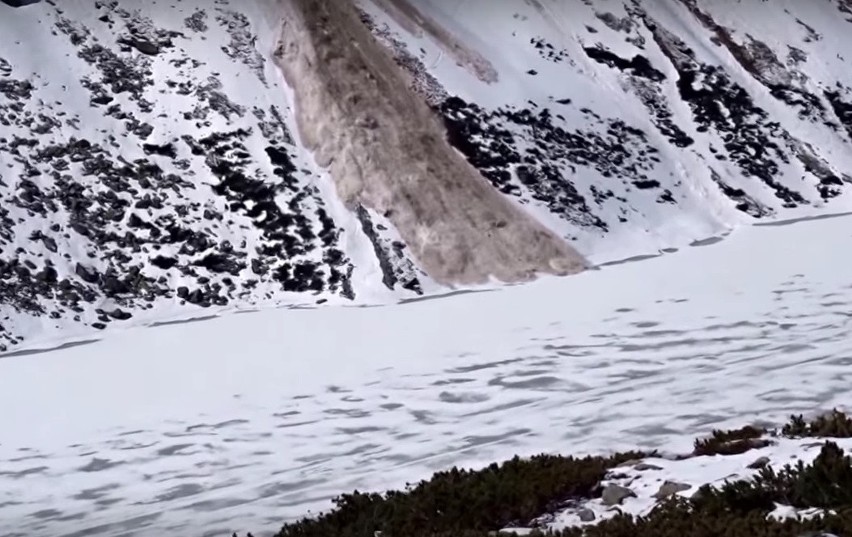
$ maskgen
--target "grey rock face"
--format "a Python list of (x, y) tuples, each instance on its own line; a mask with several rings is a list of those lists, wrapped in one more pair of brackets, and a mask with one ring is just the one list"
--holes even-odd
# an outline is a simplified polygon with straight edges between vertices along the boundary
[(747, 467), (750, 469), (761, 469), (765, 467), (770, 463), (770, 458), (763, 456), (757, 459)]
[(579, 518), (583, 522), (592, 522), (596, 520), (596, 515), (592, 510), (588, 509), (581, 509), (577, 514)]
[(689, 490), (692, 486), (690, 485), (673, 481), (666, 481), (654, 496), (657, 499), (664, 499), (683, 491)]
[(618, 485), (612, 484), (605, 487), (602, 494), (602, 501), (605, 506), (614, 506), (619, 505), (626, 499), (630, 497), (636, 497), (636, 494), (628, 488)]

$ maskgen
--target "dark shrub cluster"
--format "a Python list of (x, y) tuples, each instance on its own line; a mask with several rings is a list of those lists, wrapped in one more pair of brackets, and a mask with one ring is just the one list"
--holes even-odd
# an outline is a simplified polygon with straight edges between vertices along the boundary
[(834, 443), (828, 441), (812, 464), (806, 465), (800, 460), (795, 466), (787, 465), (778, 472), (770, 467), (763, 468), (753, 479), (730, 482), (717, 489), (706, 486), (701, 489), (692, 500), (695, 506), (703, 510), (709, 506), (743, 514), (755, 511), (766, 513), (774, 509), (776, 503), (799, 508), (807, 508), (838, 509), (852, 506), (852, 459)]
[[(556, 512), (569, 505), (600, 496), (600, 484), (610, 470), (629, 461), (648, 457), (641, 453), (627, 453), (606, 457), (580, 458), (542, 455), (528, 459), (517, 458), (476, 471), (454, 469), (436, 474), (429, 480), (384, 494), (354, 492), (337, 497), (334, 510), (319, 517), (285, 525), (275, 537), (494, 537), (500, 528), (521, 527), (546, 514)], [(691, 498), (672, 498), (658, 505), (648, 516), (639, 517), (624, 515), (581, 528), (571, 528), (552, 534), (561, 537), (800, 537), (804, 535), (852, 535), (852, 458), (830, 440), (811, 464), (788, 465), (777, 470), (765, 466), (753, 479), (725, 483), (721, 488), (703, 487)], [(696, 440), (694, 455), (722, 455), (742, 453), (764, 441), (769, 432), (756, 426), (727, 431), (716, 431), (708, 438)], [(809, 422), (794, 416), (780, 433), (790, 437), (850, 437), (852, 419), (837, 411)], [(793, 519), (777, 521), (766, 516), (777, 504), (826, 510), (826, 514), (805, 520)]]
[[(713, 431), (709, 437), (695, 440), (693, 455), (698, 456), (721, 455), (733, 455), (764, 447), (772, 442), (765, 437), (769, 432), (764, 428), (752, 426), (746, 426), (738, 429)], [(791, 416), (789, 420), (780, 430), (781, 436), (788, 438), (848, 438), (852, 437), (852, 419), (843, 412), (835, 409), (831, 412), (817, 417), (811, 421), (805, 420), (802, 415)]]
[(410, 537), (445, 534), (456, 535), (467, 530), (494, 530), (513, 524), (523, 524), (544, 513), (554, 511), (570, 500), (588, 499), (599, 495), (598, 486), (608, 470), (630, 460), (640, 459), (648, 455), (640, 453), (625, 453), (606, 458), (602, 457), (581, 458), (541, 455), (528, 459), (515, 458), (500, 465), (494, 464), (480, 471), (454, 469), (435, 474), (432, 478), (404, 491), (393, 491), (383, 495), (356, 492), (342, 495), (334, 501), (336, 507), (333, 511), (315, 519), (306, 519), (283, 527), (276, 537), (374, 537), (374, 532), (381, 531), (384, 537), (399, 536)]
[[(559, 537), (805, 537), (822, 537), (831, 534), (839, 536), (852, 535), (852, 512), (804, 520), (789, 519), (781, 521), (766, 518), (765, 514), (755, 511), (746, 513), (711, 509), (699, 510), (692, 509), (688, 502), (683, 500), (672, 500), (658, 507), (648, 517), (634, 517), (621, 515), (587, 528), (573, 528), (560, 533)], [(487, 537), (484, 532), (477, 537)]]
[(695, 440), (693, 454), (697, 456), (716, 455), (731, 455), (743, 453), (750, 450), (768, 445), (768, 441), (761, 438), (767, 433), (765, 429), (749, 426), (738, 429), (724, 431), (714, 430), (709, 438)]
[(852, 437), (852, 419), (843, 412), (835, 410), (830, 413), (820, 416), (808, 423), (801, 415), (791, 417), (790, 421), (782, 428), (782, 435), (790, 438), (805, 437), (846, 438)]

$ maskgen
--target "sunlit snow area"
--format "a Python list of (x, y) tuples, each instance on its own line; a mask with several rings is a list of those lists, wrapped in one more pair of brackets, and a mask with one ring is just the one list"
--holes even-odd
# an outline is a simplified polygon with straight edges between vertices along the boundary
[[(346, 491), (399, 488), (454, 465), (477, 467), (521, 454), (607, 454), (617, 450), (658, 449), (662, 455), (689, 452), (694, 437), (718, 428), (785, 421), (791, 413), (811, 413), (849, 405), (852, 232), (852, 71), (847, 64), (852, 8), (846, 0), (765, 2), (668, 0), (526, 0), (357, 0), (350, 4), (314, 0), (42, 1), (3, 0), (0, 11), (0, 536), (51, 537), (271, 534), (280, 523), (331, 508), (331, 498)], [(787, 441), (733, 458), (661, 459), (643, 475), (624, 469), (638, 496), (624, 501), (624, 511), (646, 513), (660, 480), (688, 481), (691, 487), (747, 474), (753, 457), (808, 459), (809, 445)], [(337, 50), (311, 32), (356, 38), (361, 46)], [(555, 526), (575, 523), (575, 512), (556, 514)], [(321, 6), (331, 15), (313, 16), (306, 6)], [(598, 520), (612, 513), (589, 503)]]
[(268, 311), (235, 315), (200, 322), (117, 331), (97, 343), (0, 360), (0, 408), (16, 410), (0, 414), (3, 486), (0, 490), (0, 533), (63, 535), (150, 535), (175, 530), (213, 535), (246, 528), (262, 535), (281, 521), (330, 507), (329, 499), (342, 491), (398, 487), (452, 465), (475, 466), (510, 457), (541, 452), (596, 453), (636, 447), (688, 452), (694, 435), (758, 420), (782, 423), (789, 414), (843, 405), (850, 380), (850, 299), (852, 276), (845, 269), (852, 236), (849, 217), (840, 217), (738, 230), (723, 241), (643, 261), (610, 266), (566, 279), (548, 279), (529, 285), (382, 307)]

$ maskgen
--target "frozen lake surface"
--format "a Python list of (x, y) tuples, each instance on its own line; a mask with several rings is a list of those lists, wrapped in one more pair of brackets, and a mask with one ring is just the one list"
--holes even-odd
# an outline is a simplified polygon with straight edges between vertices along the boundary
[(262, 311), (195, 322), (112, 332), (103, 340), (54, 351), (0, 358), (0, 475), (0, 535), (229, 535), (232, 530), (250, 530), (261, 536), (285, 520), (330, 507), (329, 498), (345, 490), (399, 487), (452, 465), (478, 465), (519, 454), (604, 452), (625, 448), (689, 449), (692, 437), (726, 425), (741, 425), (755, 420), (782, 421), (791, 413), (843, 406), (852, 377), (850, 318), (852, 235), (849, 216), (742, 229), (721, 241), (638, 262), (615, 265), (573, 277), (384, 307)]

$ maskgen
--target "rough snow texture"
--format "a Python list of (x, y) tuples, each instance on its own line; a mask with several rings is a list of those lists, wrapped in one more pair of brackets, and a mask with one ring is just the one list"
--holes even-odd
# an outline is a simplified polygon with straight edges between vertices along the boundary
[[(848, 68), (850, 16), (847, 2), (642, 0), (532, 1), (356, 0), (361, 27), (354, 22), (349, 3), (331, 5), (362, 45), (363, 57), (345, 47), (336, 53), (341, 66), (367, 56), (375, 61), (373, 75), (389, 89), (386, 120), (405, 106), (410, 124), (387, 144), (393, 121), (361, 126), (358, 137), (341, 127), (341, 110), (357, 110), (376, 96), (362, 89), (317, 114), (316, 124), (296, 126), (298, 83), (292, 93), (272, 60), (281, 30), (282, 6), (275, 0), (150, 2), (122, 0), (67, 0), (0, 10), (0, 353), (74, 335), (89, 337), (112, 324), (133, 325), (224, 310), (330, 301), (372, 303), (432, 292), (440, 283), (481, 281), (486, 273), (513, 280), (535, 268), (559, 272), (571, 251), (556, 234), (594, 264), (654, 253), (724, 233), (741, 223), (847, 209), (852, 155), (852, 69)], [(384, 46), (421, 100), (399, 89), (400, 76), (374, 49)], [(378, 238), (364, 222), (362, 207), (387, 221), (388, 237)], [(351, 155), (374, 154), (355, 163), (372, 173), (368, 182), (349, 177)], [(335, 86), (318, 78), (317, 102), (333, 100)], [(305, 127), (331, 127), (331, 135), (300, 139)], [(443, 136), (470, 163), (466, 168), (458, 155), (447, 156)], [(290, 45), (309, 55), (313, 44), (297, 39)], [(451, 175), (455, 181), (432, 181), (427, 195), (419, 183)], [(422, 164), (392, 156), (405, 148)]]
[[(15, 410), (0, 412), (0, 535), (70, 536), (229, 535), (236, 530), (269, 536), (281, 522), (331, 508), (330, 498), (353, 489), (375, 491), (398, 488), (455, 465), (479, 467), (497, 461), (544, 452), (582, 455), (637, 449), (685, 454), (697, 436), (758, 421), (779, 424), (794, 414), (849, 407), (852, 346), (852, 273), (837, 268), (850, 265), (850, 216), (778, 226), (745, 228), (714, 244), (562, 278), (547, 278), (529, 284), (381, 307), (275, 310), (223, 316), (201, 322), (115, 331), (100, 341), (40, 354), (10, 356), (0, 360), (0, 408)], [(687, 468), (677, 466), (677, 479), (694, 484)], [(723, 471), (694, 478), (715, 480)]]

